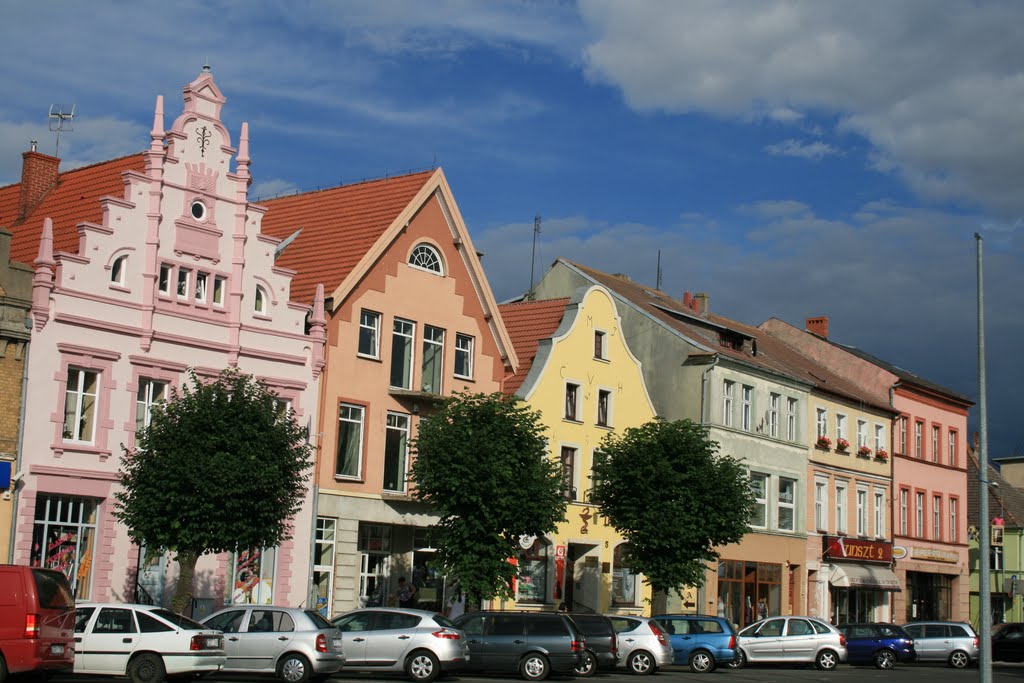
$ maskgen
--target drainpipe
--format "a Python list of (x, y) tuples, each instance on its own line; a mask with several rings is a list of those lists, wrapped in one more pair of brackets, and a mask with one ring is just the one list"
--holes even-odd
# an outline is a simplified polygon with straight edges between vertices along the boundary
[(711, 363), (702, 374), (701, 397), (701, 402), (700, 421), (703, 426), (709, 423), (706, 415), (707, 407), (707, 396), (708, 390), (707, 381), (708, 375), (718, 363), (720, 356), (715, 354)]
[[(23, 372), (20, 401), (19, 423), (14, 469), (15, 473), (21, 472), (21, 465), (23, 457), (23, 450), (25, 423), (27, 385), (29, 365), (30, 341), (26, 340), (23, 363)], [(20, 480), (14, 482), (14, 490), (12, 506), (12, 515), (10, 527), (10, 537), (7, 564), (14, 564), (14, 560), (17, 520), (20, 484)], [(27, 328), (32, 329), (32, 318), (26, 315), (25, 322)]]

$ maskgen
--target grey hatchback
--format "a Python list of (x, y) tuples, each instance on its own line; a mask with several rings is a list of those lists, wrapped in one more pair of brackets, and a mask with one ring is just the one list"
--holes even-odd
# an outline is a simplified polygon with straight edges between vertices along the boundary
[(902, 628), (913, 638), (918, 661), (943, 661), (953, 668), (964, 668), (977, 661), (979, 656), (978, 637), (972, 626), (967, 622), (923, 621), (907, 623)]
[(471, 654), (467, 669), (486, 672), (505, 673), (518, 671), (523, 678), (532, 681), (542, 680), (552, 673), (571, 676), (584, 660), (585, 640), (575, 623), (566, 614), (545, 612), (519, 612), (482, 611), (464, 614), (454, 621), (455, 625), (465, 633)]

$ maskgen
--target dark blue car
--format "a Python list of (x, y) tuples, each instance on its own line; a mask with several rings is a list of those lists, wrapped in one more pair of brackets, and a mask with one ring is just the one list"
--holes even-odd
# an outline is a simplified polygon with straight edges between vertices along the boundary
[(706, 673), (714, 670), (718, 664), (728, 664), (736, 659), (736, 634), (731, 624), (725, 618), (703, 615), (670, 614), (654, 616), (654, 619), (663, 626), (667, 633), (674, 653), (674, 664), (688, 665), (694, 673)]
[(912, 662), (917, 658), (912, 637), (899, 626), (882, 623), (856, 623), (840, 626), (839, 630), (845, 635), (848, 654), (848, 664), (872, 664), (879, 669), (892, 669), (897, 662), (905, 663)]

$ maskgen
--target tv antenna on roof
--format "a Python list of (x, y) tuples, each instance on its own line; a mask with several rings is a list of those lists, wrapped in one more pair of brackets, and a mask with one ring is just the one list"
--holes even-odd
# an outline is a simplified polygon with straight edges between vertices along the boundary
[(66, 105), (64, 104), (52, 104), (50, 108), (48, 117), (49, 121), (49, 131), (57, 133), (55, 156), (59, 156), (59, 145), (61, 132), (72, 132), (74, 129), (75, 104)]

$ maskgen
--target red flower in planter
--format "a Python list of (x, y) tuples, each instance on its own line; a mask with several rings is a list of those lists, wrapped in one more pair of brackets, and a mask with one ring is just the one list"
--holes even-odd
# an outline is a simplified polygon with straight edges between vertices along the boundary
[(837, 439), (836, 446), (838, 450), (843, 451), (847, 451), (850, 445), (849, 441), (841, 437)]
[(817, 436), (816, 445), (823, 448), (831, 448), (831, 441), (828, 437), (824, 435)]
[(888, 458), (888, 452), (883, 449), (879, 449), (875, 454), (876, 459), (885, 460)]
[(862, 446), (858, 449), (858, 455), (863, 456), (870, 456), (872, 453), (872, 449), (866, 445)]

